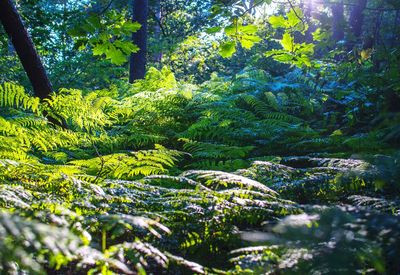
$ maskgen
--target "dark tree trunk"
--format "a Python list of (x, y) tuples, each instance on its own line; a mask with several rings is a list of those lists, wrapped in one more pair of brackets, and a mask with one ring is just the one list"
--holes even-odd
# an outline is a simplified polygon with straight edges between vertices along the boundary
[(140, 49), (137, 53), (133, 53), (130, 58), (130, 71), (129, 82), (132, 83), (138, 79), (143, 79), (145, 75), (146, 62), (147, 46), (147, 29), (148, 7), (148, 0), (133, 0), (133, 13), (132, 20), (137, 22), (141, 24), (140, 30), (132, 34), (133, 43), (137, 45)]
[(18, 13), (12, 1), (13, 0), (0, 0), (0, 20), (3, 25), (5, 30), (12, 42), (14, 48), (23, 66), (32, 85), (34, 93), (36, 96), (42, 99), (47, 98), (52, 91), (52, 87), (43, 65), (28, 34)]
[(357, 39), (361, 36), (362, 32), (363, 21), (364, 17), (363, 13), (367, 5), (367, 0), (357, 0), (355, 5), (351, 11), (350, 18), (350, 27), (353, 34), (356, 39)]
[(345, 23), (344, 14), (344, 9), (343, 2), (339, 2), (341, 3), (334, 3), (332, 6), (332, 21), (333, 19), (332, 26), (332, 39), (336, 42), (343, 40), (344, 40), (344, 27)]

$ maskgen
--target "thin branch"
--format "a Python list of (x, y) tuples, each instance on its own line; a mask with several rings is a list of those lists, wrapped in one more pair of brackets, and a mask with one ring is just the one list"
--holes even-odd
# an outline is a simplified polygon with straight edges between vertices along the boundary
[(111, 6), (114, 1), (115, 0), (110, 0), (107, 6), (104, 8), (103, 9), (100, 13), (100, 14), (104, 14)]
[(247, 8), (245, 5), (245, 10), (241, 13), (239, 17), (241, 17), (245, 15), (247, 13), (251, 11), (256, 7), (264, 2), (263, 0), (260, 1), (255, 3), (254, 3)]
[(297, 13), (295, 8), (290, 0), (287, 0), (287, 1), (289, 4), (294, 13), (298, 19), (302, 22), (303, 30), (304, 31), (306, 27), (306, 23), (303, 18), (298, 15), (298, 13)]
[(95, 150), (96, 154), (99, 158), (101, 162), (100, 168), (96, 175), (96, 177), (94, 181), (94, 183), (98, 183), (97, 182), (101, 176), (102, 170), (103, 172), (104, 166), (106, 161), (105, 161), (103, 156), (100, 153), (97, 147), (93, 141), (94, 140), (90, 139), (93, 147)]
[(150, 8), (149, 9), (149, 10), (157, 24), (158, 24), (164, 37), (168, 36), (167, 35), (165, 31), (164, 27), (161, 22), (161, 21), (157, 16), (156, 12)]

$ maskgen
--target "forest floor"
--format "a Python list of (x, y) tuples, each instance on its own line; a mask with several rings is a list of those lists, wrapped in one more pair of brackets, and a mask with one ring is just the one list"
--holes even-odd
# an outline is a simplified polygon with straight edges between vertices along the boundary
[[(203, 85), (179, 84), (168, 70), (154, 70), (148, 73), (148, 78), (125, 91), (121, 88), (91, 92), (64, 89), (46, 103), (40, 103), (15, 84), (0, 85), (0, 102), (2, 109), (0, 120), (0, 237), (0, 257), (5, 270), (66, 274), (93, 273), (208, 274), (345, 274), (364, 273), (399, 274), (400, 241), (399, 158), (395, 142), (397, 125), (387, 123), (399, 118), (398, 114), (390, 114), (391, 120), (381, 119), (373, 125), (360, 124), (358, 110), (368, 119), (368, 115), (376, 116), (375, 110), (362, 110), (365, 104), (358, 99), (352, 102), (352, 89), (341, 95), (330, 89), (320, 93), (306, 94), (307, 85), (295, 75), (275, 79), (261, 71), (247, 70), (230, 79), (215, 76)], [(42, 110), (64, 120), (69, 129), (50, 126), (42, 114)]]

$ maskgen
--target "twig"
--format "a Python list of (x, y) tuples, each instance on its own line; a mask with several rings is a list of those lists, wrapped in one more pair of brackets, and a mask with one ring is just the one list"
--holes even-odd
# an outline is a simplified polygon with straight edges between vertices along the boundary
[(103, 9), (100, 13), (100, 14), (104, 14), (111, 6), (114, 1), (115, 0), (110, 0), (107, 6), (104, 8)]
[(164, 27), (161, 22), (161, 21), (157, 16), (156, 12), (154, 11), (150, 8), (149, 9), (149, 10), (157, 24), (158, 24), (164, 37), (168, 36), (167, 35), (165, 31)]
[(243, 11), (242, 14), (241, 13), (239, 17), (241, 17), (247, 13), (248, 12), (252, 10), (256, 7), (264, 2), (263, 0), (260, 1), (255, 3), (254, 2), (252, 6), (251, 4), (248, 8), (245, 6), (246, 10)]
[(298, 13), (297, 13), (295, 8), (290, 0), (287, 0), (287, 1), (289, 4), (291, 8), (296, 16), (302, 23), (303, 32), (305, 29), (306, 23), (303, 18), (298, 15)]
[(98, 183), (97, 182), (101, 176), (101, 174), (104, 168), (105, 162), (106, 162), (103, 157), (100, 153), (97, 147), (93, 141), (94, 140), (90, 139), (93, 147), (95, 150), (96, 154), (99, 158), (101, 162), (100, 168), (96, 175), (96, 177), (94, 181), (94, 183)]

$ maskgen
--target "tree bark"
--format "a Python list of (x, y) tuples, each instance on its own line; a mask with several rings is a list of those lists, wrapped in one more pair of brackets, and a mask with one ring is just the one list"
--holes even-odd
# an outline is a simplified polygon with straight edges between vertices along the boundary
[(344, 40), (344, 26), (345, 22), (344, 15), (344, 9), (343, 2), (339, 2), (341, 3), (334, 3), (332, 6), (332, 39), (336, 42), (343, 40)]
[(307, 1), (304, 6), (304, 19), (308, 25), (308, 28), (306, 32), (305, 33), (305, 41), (308, 43), (312, 43), (313, 39), (312, 33), (318, 28), (316, 26), (313, 22), (314, 17), (315, 19), (313, 12), (314, 6), (312, 1)]
[(11, 40), (15, 50), (23, 66), (32, 85), (34, 93), (37, 97), (43, 99), (48, 97), (52, 91), (52, 86), (41, 61), (38, 55), (31, 39), (28, 34), (18, 13), (12, 1), (13, 0), (0, 0), (0, 20), (3, 25), (6, 32)]
[[(391, 47), (395, 47), (396, 44), (397, 46), (399, 42), (400, 44), (400, 35), (398, 35), (394, 32), (393, 32), (394, 34), (392, 39), (391, 40), (392, 42), (390, 43)], [(395, 15), (394, 22), (394, 26), (399, 26), (400, 24), (400, 10), (397, 10)]]
[(146, 66), (147, 42), (147, 29), (148, 7), (148, 0), (133, 0), (133, 13), (132, 20), (137, 22), (141, 24), (141, 28), (137, 32), (133, 33), (132, 37), (133, 43), (137, 45), (141, 49), (137, 52), (132, 54), (130, 58), (130, 71), (129, 82), (132, 83), (136, 80), (145, 78)]
[(362, 32), (362, 28), (364, 19), (364, 17), (363, 13), (367, 5), (367, 0), (358, 0), (355, 5), (351, 11), (350, 18), (350, 27), (353, 34), (356, 39), (357, 39), (361, 36)]
[[(156, 0), (155, 2), (155, 6), (154, 8), (156, 21), (154, 27), (154, 36), (156, 41), (160, 41), (161, 35), (161, 26), (160, 26), (162, 19), (161, 2), (160, 0)], [(160, 63), (162, 59), (162, 52), (160, 48), (157, 48), (156, 52), (154, 54), (154, 61), (158, 63)]]

